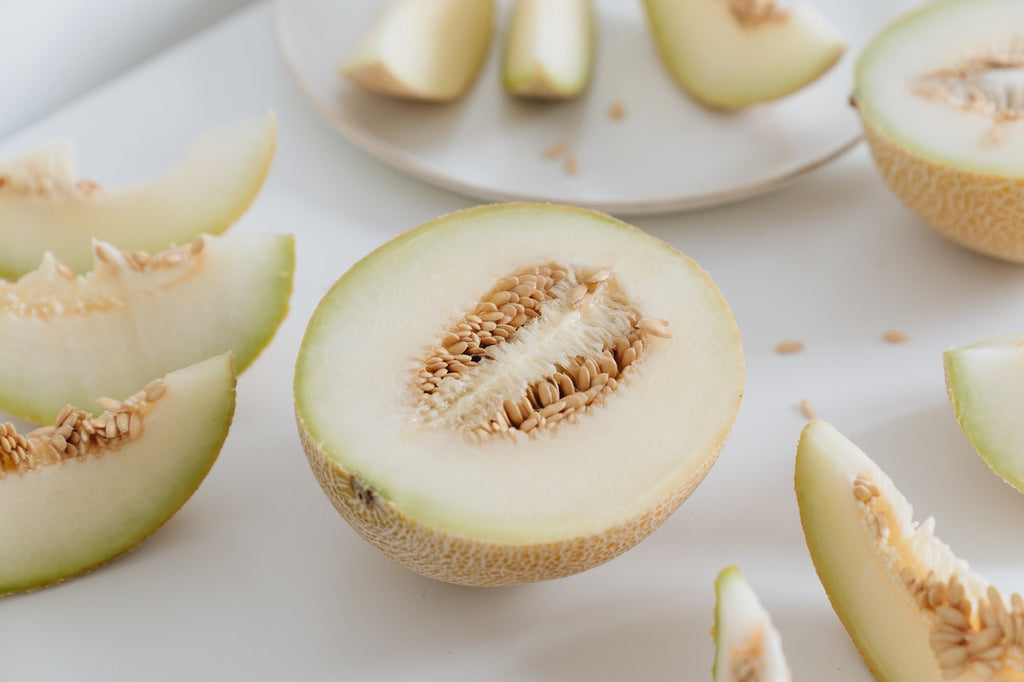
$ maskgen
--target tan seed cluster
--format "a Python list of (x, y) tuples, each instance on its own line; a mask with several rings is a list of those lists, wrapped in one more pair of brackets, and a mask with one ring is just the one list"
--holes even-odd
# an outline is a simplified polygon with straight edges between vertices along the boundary
[(739, 23), (745, 26), (756, 26), (767, 22), (784, 20), (789, 13), (778, 6), (774, 0), (728, 0), (730, 12)]
[(124, 402), (104, 397), (98, 401), (104, 412), (97, 417), (68, 405), (63, 408), (52, 425), (40, 427), (23, 436), (17, 434), (11, 423), (0, 425), (0, 477), (9, 474), (20, 474), (69, 459), (91, 455), (98, 457), (140, 437), (143, 429), (144, 407), (160, 399), (166, 392), (166, 383), (161, 378), (150, 383), (141, 391)]
[(758, 629), (751, 635), (742, 648), (738, 648), (730, 655), (729, 667), (732, 678), (738, 682), (760, 682), (765, 679), (764, 664), (764, 646), (763, 641), (764, 635), (762, 630)]
[[(939, 101), (951, 107), (991, 118), (996, 124), (1016, 121), (1024, 117), (1024, 88), (1017, 82), (996, 81), (984, 78), (988, 72), (1018, 70), (1024, 67), (1024, 34), (1015, 34), (1007, 40), (987, 47), (986, 52), (970, 57), (954, 67), (946, 68), (922, 76), (914, 83), (914, 91), (918, 96)], [(993, 141), (999, 142), (998, 132)]]

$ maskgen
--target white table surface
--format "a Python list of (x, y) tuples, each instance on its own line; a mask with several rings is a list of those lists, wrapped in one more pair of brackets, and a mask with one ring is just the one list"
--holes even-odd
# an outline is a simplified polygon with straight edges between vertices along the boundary
[[(797, 405), (804, 398), (881, 463), (921, 513), (938, 516), (938, 534), (981, 573), (1006, 590), (1024, 590), (1024, 545), (1016, 541), (1024, 512), (1024, 499), (990, 472), (961, 435), (946, 400), (940, 351), (990, 334), (1024, 329), (1024, 269), (965, 252), (920, 225), (885, 188), (863, 148), (771, 194), (726, 207), (633, 221), (691, 255), (710, 272), (730, 302), (743, 335), (748, 367), (746, 396), (732, 437), (702, 487), (643, 544), (610, 563), (575, 577), (511, 589), (473, 589), (432, 582), (391, 562), (351, 532), (320, 491), (301, 452), (292, 415), (291, 376), (303, 329), (319, 298), (344, 270), (377, 245), (427, 219), (477, 202), (408, 178), (363, 154), (321, 120), (290, 81), (273, 48), (267, 8), (258, 4), (0, 144), (1, 156), (60, 135), (77, 141), (83, 172), (111, 185), (162, 172), (198, 132), (217, 123), (274, 109), (279, 120), (279, 151), (264, 191), (234, 230), (289, 231), (297, 235), (297, 272), (291, 312), (269, 348), (239, 380), (235, 422), (217, 464), (196, 494), (174, 518), (136, 550), (100, 570), (55, 587), (0, 599), (0, 680), (710, 680), (713, 581), (720, 568), (738, 563), (775, 617), (797, 680), (871, 680), (823, 593), (802, 540), (792, 482), (795, 445), (804, 420)], [(805, 341), (805, 351), (782, 357), (773, 347), (785, 338)], [(890, 328), (908, 333), (909, 343), (893, 346), (880, 339)]]

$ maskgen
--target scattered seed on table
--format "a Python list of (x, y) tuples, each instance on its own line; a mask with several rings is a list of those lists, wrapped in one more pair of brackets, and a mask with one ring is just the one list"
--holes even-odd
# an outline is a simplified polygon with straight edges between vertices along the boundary
[(786, 340), (779, 343), (775, 346), (775, 351), (780, 354), (792, 354), (801, 351), (804, 347), (803, 342), (795, 340)]
[(890, 330), (885, 332), (882, 337), (885, 342), (895, 344), (905, 343), (909, 340), (909, 336), (903, 332)]
[(800, 405), (800, 409), (804, 416), (808, 419), (815, 419), (817, 415), (814, 405), (806, 398), (801, 400)]

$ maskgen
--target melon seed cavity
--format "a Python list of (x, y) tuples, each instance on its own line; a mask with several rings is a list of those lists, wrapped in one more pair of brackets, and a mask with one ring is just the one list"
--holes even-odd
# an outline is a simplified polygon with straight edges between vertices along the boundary
[(551, 264), (525, 267), (499, 281), (464, 317), (445, 331), (418, 364), (413, 383), (419, 418), (426, 424), (458, 430), (474, 440), (546, 431), (561, 421), (572, 421), (603, 402), (633, 371), (633, 367), (658, 341), (673, 337), (667, 321), (643, 316), (622, 290), (609, 268), (577, 269)]

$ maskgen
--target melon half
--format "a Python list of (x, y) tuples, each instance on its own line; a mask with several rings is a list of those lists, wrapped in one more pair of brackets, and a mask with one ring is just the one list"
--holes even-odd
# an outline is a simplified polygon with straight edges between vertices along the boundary
[(14, 279), (38, 266), (45, 251), (49, 251), (74, 271), (83, 273), (92, 263), (91, 239), (101, 239), (125, 251), (160, 251), (174, 244), (186, 244), (201, 234), (220, 234), (241, 216), (256, 197), (269, 171), (276, 145), (275, 117), (271, 115), (237, 122), (208, 131), (196, 141), (183, 161), (159, 178), (124, 187), (105, 189), (93, 181), (77, 177), (72, 150), (68, 143), (53, 143), (26, 155), (0, 163), (0, 278)]
[(1002, 259), (1024, 262), (1024, 4), (1018, 0), (942, 0), (929, 3), (891, 24), (871, 41), (859, 58), (856, 69), (854, 98), (870, 149), (882, 175), (895, 194), (928, 225), (963, 246)]
[(567, 576), (607, 561), (642, 540), (694, 490), (714, 462), (731, 429), (741, 399), (744, 371), (740, 338), (728, 306), (708, 275), (683, 254), (630, 226), (602, 214), (556, 205), (511, 204), (480, 207), (450, 214), (404, 234), (366, 257), (336, 282), (309, 322), (295, 369), (295, 395), (299, 433), (312, 469), (332, 503), (356, 531), (392, 558), (423, 575), (461, 584), (500, 585)]
[(27, 434), (18, 434), (9, 422), (0, 426), (0, 595), (44, 586), (86, 572), (134, 547), (170, 518), (196, 490), (216, 459), (231, 425), (235, 402), (235, 377), (230, 354), (224, 354), (173, 372), (151, 382), (125, 400), (105, 399), (106, 410), (97, 417), (67, 405), (51, 423)]

